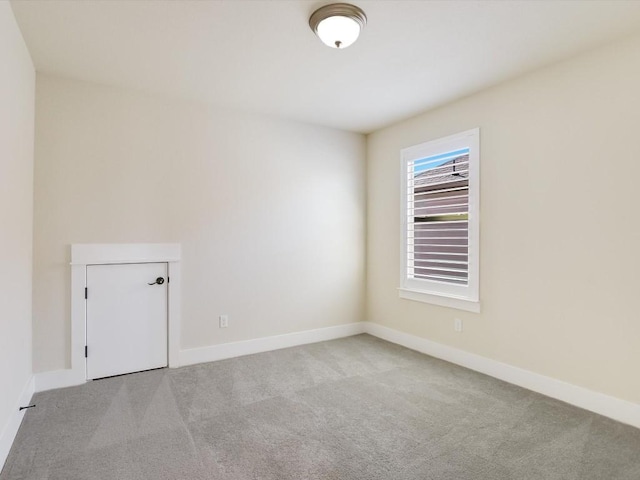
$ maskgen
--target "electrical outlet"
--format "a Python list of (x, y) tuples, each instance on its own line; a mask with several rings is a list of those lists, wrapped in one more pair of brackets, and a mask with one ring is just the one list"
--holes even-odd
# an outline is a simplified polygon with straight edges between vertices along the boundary
[(228, 315), (220, 315), (219, 320), (219, 327), (222, 328), (227, 328), (228, 326), (228, 322), (229, 320)]
[(463, 324), (462, 319), (456, 318), (454, 320), (454, 328), (455, 332), (461, 333), (463, 330)]

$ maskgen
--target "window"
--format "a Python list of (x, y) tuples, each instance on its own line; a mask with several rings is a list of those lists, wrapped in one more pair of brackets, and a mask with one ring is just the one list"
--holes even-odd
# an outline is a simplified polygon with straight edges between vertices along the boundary
[(402, 250), (400, 297), (479, 312), (479, 128), (455, 135), (403, 149), (401, 153), (402, 167)]

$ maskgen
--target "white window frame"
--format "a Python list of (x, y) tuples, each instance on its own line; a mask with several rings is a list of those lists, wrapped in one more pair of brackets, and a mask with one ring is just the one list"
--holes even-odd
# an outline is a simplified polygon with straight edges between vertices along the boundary
[[(479, 292), (480, 190), (480, 129), (476, 128), (464, 132), (405, 148), (401, 150), (401, 239), (400, 280), (399, 296), (402, 298), (475, 312), (480, 312)], [(408, 205), (407, 198), (408, 162), (463, 148), (469, 148), (469, 194), (468, 229), (469, 241), (468, 262), (468, 285), (457, 285), (424, 279), (408, 278)]]

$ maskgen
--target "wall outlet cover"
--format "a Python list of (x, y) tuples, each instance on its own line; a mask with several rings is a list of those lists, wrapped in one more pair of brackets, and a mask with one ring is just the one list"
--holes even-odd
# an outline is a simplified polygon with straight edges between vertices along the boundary
[(463, 324), (462, 319), (456, 318), (454, 320), (454, 330), (459, 333), (461, 333), (463, 330)]

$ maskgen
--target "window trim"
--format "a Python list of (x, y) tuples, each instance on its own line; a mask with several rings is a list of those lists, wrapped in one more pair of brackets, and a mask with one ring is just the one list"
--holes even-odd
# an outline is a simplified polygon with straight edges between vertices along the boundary
[[(400, 283), (399, 294), (400, 298), (418, 301), (470, 311), (479, 312), (480, 308), (479, 297), (479, 275), (480, 183), (480, 129), (476, 128), (452, 135), (408, 147), (401, 150), (401, 193), (400, 204), (401, 220)], [(469, 212), (468, 220), (469, 250), (468, 285), (455, 285), (423, 279), (408, 278), (407, 271), (407, 232), (407, 170), (408, 162), (445, 152), (469, 147)]]

